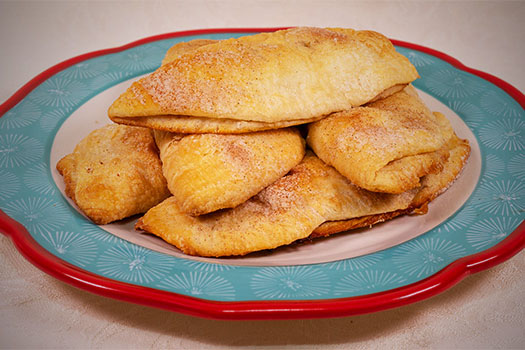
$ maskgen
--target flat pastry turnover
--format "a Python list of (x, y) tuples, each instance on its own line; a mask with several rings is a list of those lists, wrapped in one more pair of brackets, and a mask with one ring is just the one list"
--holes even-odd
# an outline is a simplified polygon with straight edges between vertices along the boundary
[(225, 208), (232, 208), (244, 202), (283, 176), (301, 161), (305, 152), (305, 142), (296, 128), (288, 128), (236, 135), (222, 134), (176, 134), (155, 130), (155, 138), (160, 151), (163, 172), (174, 200), (182, 212), (192, 215), (201, 215)]
[[(234, 134), (276, 129), (288, 127), (311, 122), (321, 119), (323, 116), (313, 118), (274, 122), (267, 122), (212, 118), (191, 116), (148, 116), (131, 118), (121, 117), (112, 117), (113, 121), (123, 124), (146, 127), (153, 129), (167, 131), (175, 133), (209, 133)], [(168, 64), (184, 54), (203, 46), (218, 42), (216, 40), (202, 39), (196, 39), (188, 42), (177, 43), (168, 50), (162, 62), (162, 65)], [(392, 88), (382, 93), (391, 94)], [(392, 89), (401, 89), (403, 86), (396, 86)]]
[(370, 226), (393, 218), (397, 216), (414, 212), (421, 214), (427, 213), (428, 208), (428, 204), (449, 187), (459, 175), (466, 163), (470, 153), (470, 147), (468, 141), (457, 137), (456, 133), (453, 133), (444, 147), (447, 149), (450, 155), (443, 165), (443, 169), (438, 172), (424, 176), (421, 180), (421, 185), (417, 190), (416, 194), (408, 208), (394, 211), (345, 220), (333, 221), (325, 222), (315, 229), (309, 237), (310, 238), (324, 237), (329, 235), (362, 227)]
[(152, 133), (149, 129), (119, 125), (108, 125), (92, 132), (77, 145), (72, 153), (65, 156), (57, 164), (57, 169), (64, 178), (66, 195), (72, 199), (84, 214), (97, 224), (105, 224), (137, 214), (143, 213), (169, 196), (166, 181), (162, 175), (161, 163)]
[(227, 209), (200, 216), (191, 216), (181, 211), (173, 196), (148, 211), (136, 224), (136, 228), (144, 230), (160, 237), (169, 243), (174, 245), (187, 254), (216, 257), (220, 256), (243, 255), (256, 251), (275, 248), (307, 237), (320, 225), (325, 221), (340, 220), (394, 211), (407, 208), (412, 201), (417, 191), (413, 190), (397, 195), (370, 192), (353, 185), (333, 168), (325, 164), (311, 152), (307, 152), (302, 162), (295, 167), (286, 175), (270, 185), (253, 197), (233, 209)]
[(400, 88), (419, 77), (417, 71), (407, 58), (397, 52), (391, 42), (381, 34), (369, 31), (357, 31), (349, 29), (294, 28), (270, 33), (265, 33), (233, 39), (223, 40), (189, 49), (187, 53), (175, 57), (149, 75), (133, 83), (109, 108), (108, 115), (114, 121), (124, 124), (126, 119), (153, 117), (174, 118), (181, 116), (272, 123), (313, 120), (337, 111), (345, 110), (368, 102), (395, 86)]
[(404, 90), (367, 105), (342, 112), (336, 113), (329, 117), (309, 125), (307, 140), (308, 144), (323, 161), (334, 167), (354, 184), (371, 191), (390, 193), (400, 193), (419, 186), (421, 176), (440, 171), (448, 155), (448, 148), (444, 147), (453, 132), (448, 120), (444, 116), (433, 114), (413, 92)]

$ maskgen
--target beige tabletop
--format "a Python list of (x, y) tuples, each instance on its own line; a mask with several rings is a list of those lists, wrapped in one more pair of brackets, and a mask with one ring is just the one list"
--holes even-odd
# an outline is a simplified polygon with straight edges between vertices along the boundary
[[(174, 348), (178, 349), (255, 348), (306, 348), (310, 349), (373, 348), (525, 348), (524, 252), (497, 266), (469, 277), (443, 293), (415, 304), (372, 314), (334, 319), (279, 321), (221, 321), (202, 319), (101, 297), (65, 284), (42, 272), (22, 257), (8, 238), (2, 235), (0, 239), (0, 348), (92, 348), (115, 349)], [(50, 66), (79, 54), (122, 45), (148, 36), (181, 30), (210, 28), (300, 26), (336, 26), (376, 30), (392, 38), (415, 43), (441, 51), (456, 58), (466, 65), (499, 77), (523, 91), (525, 86), (525, 72), (523, 68), (525, 1), (464, 2), (286, 1), (240, 1), (174, 1), (92, 2), (86, 1), (46, 2), (0, 2), (0, 102), (4, 101), (26, 82)]]

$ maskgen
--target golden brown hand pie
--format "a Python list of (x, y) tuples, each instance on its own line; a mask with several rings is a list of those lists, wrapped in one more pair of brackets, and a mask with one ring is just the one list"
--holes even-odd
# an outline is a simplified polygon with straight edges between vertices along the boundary
[(234, 208), (195, 217), (181, 212), (173, 196), (148, 211), (138, 222), (135, 228), (145, 230), (158, 236), (177, 247), (187, 254), (205, 256), (219, 256), (242, 255), (256, 251), (275, 248), (307, 237), (323, 222), (328, 221), (355, 218), (407, 208), (414, 198), (415, 190), (396, 195), (370, 192), (354, 186), (344, 177), (309, 152), (300, 164), (295, 167), (285, 176), (270, 185), (255, 196)]
[(193, 215), (199, 215), (225, 208), (232, 208), (244, 202), (267, 186), (279, 179), (302, 160), (305, 150), (304, 141), (297, 129), (287, 128), (239, 135), (219, 134), (195, 134), (191, 135), (175, 134), (155, 130), (155, 136), (163, 165), (163, 172), (171, 192), (181, 211)]
[(307, 143), (323, 161), (332, 166), (356, 185), (371, 191), (391, 193), (401, 193), (420, 185), (420, 178), (425, 175), (440, 171), (448, 155), (448, 149), (444, 146), (450, 137), (452, 130), (446, 118), (432, 114), (419, 98), (404, 90), (385, 98), (361, 107), (338, 113), (309, 125)]
[(57, 169), (64, 178), (65, 186), (65, 192), (92, 221), (98, 224), (105, 224), (131, 216), (135, 214), (143, 213), (169, 196), (166, 182), (162, 174), (161, 164), (153, 136), (150, 130), (144, 128), (119, 125), (108, 125), (100, 129), (93, 131), (76, 146), (73, 152), (60, 160), (57, 164)]
[(346, 29), (295, 28), (271, 33), (263, 33), (204, 45), (177, 57), (154, 72), (136, 82), (112, 104), (108, 112), (111, 119), (125, 124), (124, 119), (152, 117), (174, 118), (185, 116), (271, 123), (315, 119), (336, 111), (344, 110), (368, 102), (392, 87), (406, 85), (418, 77), (417, 71), (404, 56), (396, 52), (391, 42), (384, 36), (375, 32)]
[(470, 153), (470, 147), (467, 140), (460, 139), (453, 133), (444, 147), (449, 151), (450, 155), (444, 164), (443, 168), (440, 172), (424, 176), (421, 180), (421, 185), (417, 190), (416, 194), (408, 208), (395, 211), (346, 220), (332, 221), (323, 223), (313, 231), (309, 238), (315, 238), (329, 235), (344, 231), (368, 226), (391, 219), (397, 216), (409, 213), (413, 211), (422, 214), (427, 213), (427, 205), (449, 187), (460, 173), (466, 163)]
[[(149, 116), (147, 117), (136, 117), (132, 118), (112, 117), (113, 121), (123, 124), (146, 127), (153, 129), (162, 130), (177, 133), (243, 133), (283, 128), (315, 121), (325, 116), (320, 116), (315, 118), (291, 120), (292, 121), (270, 122), (249, 121), (230, 119), (222, 119), (190, 116)], [(216, 40), (201, 39), (197, 39), (187, 42), (177, 43), (168, 50), (162, 62), (163, 65), (171, 62), (182, 55), (202, 46), (217, 42)], [(382, 93), (390, 94), (396, 89), (401, 89), (403, 86), (396, 86)]]

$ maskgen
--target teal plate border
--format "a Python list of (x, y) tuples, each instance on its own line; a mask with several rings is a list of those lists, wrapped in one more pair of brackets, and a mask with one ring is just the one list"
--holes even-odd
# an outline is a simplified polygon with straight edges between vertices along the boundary
[(11, 237), (22, 254), (41, 269), (66, 282), (102, 295), (204, 317), (238, 319), (329, 317), (371, 312), (416, 301), (446, 289), (468, 274), (494, 265), (519, 252), (525, 244), (523, 221), (525, 217), (525, 118), (523, 93), (495, 77), (466, 67), (449, 56), (417, 45), (395, 41), (396, 49), (410, 59), (422, 76), (413, 85), (441, 101), (457, 113), (474, 133), (480, 146), (482, 161), (481, 175), (476, 188), (465, 204), (451, 217), (437, 227), (414, 239), (382, 251), (355, 258), (328, 263), (291, 266), (259, 267), (216, 264), (173, 257), (132, 244), (108, 233), (79, 215), (61, 195), (51, 176), (50, 152), (56, 132), (67, 118), (84, 103), (106, 89), (123, 81), (152, 71), (158, 67), (166, 50), (177, 42), (200, 38), (222, 39), (276, 29), (218, 29), (171, 33), (144, 39), (122, 47), (89, 53), (58, 64), (34, 78), (0, 107), (0, 230)]

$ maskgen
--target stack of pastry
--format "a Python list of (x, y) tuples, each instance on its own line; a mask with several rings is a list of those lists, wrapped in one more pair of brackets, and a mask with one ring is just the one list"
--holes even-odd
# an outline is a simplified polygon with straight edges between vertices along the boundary
[(93, 222), (102, 224), (143, 212), (135, 227), (156, 235), (188, 254), (213, 257), (241, 255), (374, 224), (410, 212), (425, 213), (428, 204), (454, 181), (467, 160), (470, 150), (468, 142), (457, 137), (445, 116), (426, 107), (410, 84), (419, 75), (413, 65), (396, 50), (387, 38), (375, 32), (344, 29), (296, 28), (220, 41), (196, 40), (175, 45), (167, 52), (160, 68), (132, 84), (109, 108), (109, 117), (115, 123), (92, 133), (56, 165), (64, 176), (67, 194)]

